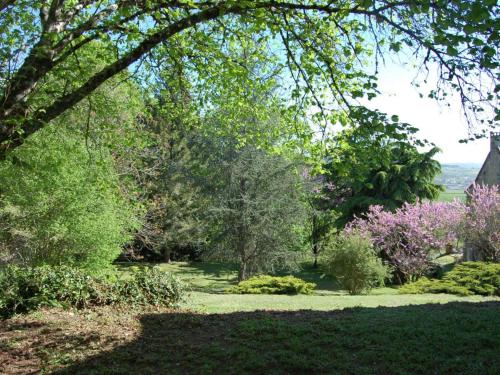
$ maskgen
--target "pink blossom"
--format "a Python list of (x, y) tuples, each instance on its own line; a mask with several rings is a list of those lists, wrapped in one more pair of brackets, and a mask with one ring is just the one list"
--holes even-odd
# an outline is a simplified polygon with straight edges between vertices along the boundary
[(500, 259), (500, 198), (499, 189), (496, 185), (489, 187), (474, 184), (469, 193), (469, 204), (467, 212), (467, 217), (465, 225), (465, 235), (467, 242), (476, 249), (485, 260), (498, 262)]
[(348, 225), (347, 231), (357, 230), (370, 236), (374, 244), (380, 251), (381, 257), (394, 268), (396, 279), (401, 282), (421, 276), (429, 269), (431, 258), (441, 252), (446, 246), (457, 242), (462, 232), (462, 226), (466, 211), (466, 207), (457, 200), (451, 203), (437, 202), (418, 202), (414, 204), (405, 204), (393, 212), (385, 211), (382, 206), (371, 206), (365, 218), (357, 218)]

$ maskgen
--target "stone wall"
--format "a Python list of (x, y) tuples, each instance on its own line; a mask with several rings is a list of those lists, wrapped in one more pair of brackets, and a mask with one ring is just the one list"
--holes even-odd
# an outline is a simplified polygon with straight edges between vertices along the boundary
[(491, 186), (492, 185), (500, 185), (500, 133), (491, 133), (490, 138), (490, 151), (475, 181), (477, 183)]
[[(475, 180), (476, 184), (486, 185), (490, 186), (495, 185), (500, 185), (500, 131), (495, 133), (490, 133), (490, 151), (479, 173)], [(465, 261), (478, 261), (482, 260), (478, 251), (470, 243), (466, 243), (464, 247), (463, 257)]]

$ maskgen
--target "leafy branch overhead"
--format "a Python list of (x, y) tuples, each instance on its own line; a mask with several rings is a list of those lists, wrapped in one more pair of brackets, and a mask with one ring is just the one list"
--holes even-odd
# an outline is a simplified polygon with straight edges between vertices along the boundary
[[(495, 124), (491, 116), (483, 116), (494, 112), (499, 88), (495, 83), (498, 78), (498, 8), (495, 0), (478, 1), (462, 0), (373, 1), (249, 0), (53, 0), (1, 0), (0, 5), (0, 155), (21, 144), (25, 138), (87, 97), (106, 81), (132, 66), (139, 71), (141, 62), (160, 46), (165, 46), (170, 57), (181, 56), (179, 63), (188, 65), (195, 60), (205, 58), (217, 67), (218, 61), (209, 58), (224, 56), (224, 45), (229, 40), (235, 43), (241, 40), (240, 25), (285, 58), (285, 64), (296, 87), (290, 92), (298, 107), (310, 105), (320, 108), (325, 117), (331, 108), (349, 115), (349, 107), (362, 95), (370, 98), (377, 94), (376, 77), (378, 66), (388, 54), (408, 53), (424, 75), (436, 68), (438, 73), (437, 85), (428, 95), (441, 100), (450, 94), (450, 88), (459, 94), (470, 127), (479, 134)], [(81, 65), (72, 67), (84, 71), (82, 82), (60, 91), (46, 100), (36, 100), (42, 87), (62, 66), (66, 67), (87, 48), (103, 48), (107, 57), (100, 66)], [(194, 53), (189, 57), (178, 52), (187, 46)], [(191, 80), (201, 79), (203, 72), (192, 71)]]

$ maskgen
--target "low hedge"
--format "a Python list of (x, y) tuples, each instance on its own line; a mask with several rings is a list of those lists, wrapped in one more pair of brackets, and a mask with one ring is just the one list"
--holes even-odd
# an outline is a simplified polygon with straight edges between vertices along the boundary
[(307, 282), (299, 278), (292, 276), (277, 277), (277, 276), (262, 275), (253, 277), (241, 282), (237, 285), (227, 290), (228, 293), (237, 294), (313, 294), (316, 284)]
[(465, 262), (456, 266), (449, 272), (444, 275), (442, 279), (434, 279), (422, 278), (415, 282), (402, 286), (399, 290), (400, 293), (409, 294), (432, 293), (445, 293), (456, 294), (465, 296), (474, 294), (490, 296), (494, 295), (500, 296), (500, 263), (478, 262)]
[(133, 273), (131, 277), (127, 279), (116, 278), (113, 282), (108, 278), (92, 276), (81, 270), (65, 266), (54, 266), (29, 267), (7, 266), (0, 274), (0, 316), (5, 318), (18, 313), (24, 313), (35, 310), (45, 306), (58, 307), (86, 308), (87, 307), (117, 304), (142, 305), (160, 305), (174, 308), (182, 299), (184, 292), (182, 284), (169, 273), (163, 272), (157, 268), (142, 268)]

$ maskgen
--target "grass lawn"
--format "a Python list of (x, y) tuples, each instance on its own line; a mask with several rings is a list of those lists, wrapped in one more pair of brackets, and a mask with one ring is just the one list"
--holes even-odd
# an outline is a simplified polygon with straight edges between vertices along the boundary
[[(0, 374), (51, 373), (66, 374), (334, 374), (500, 374), (500, 298), (460, 297), (448, 295), (399, 295), (394, 288), (380, 288), (365, 296), (349, 296), (330, 279), (321, 276), (321, 272), (307, 268), (296, 276), (318, 283), (318, 291), (311, 296), (233, 295), (222, 292), (236, 281), (235, 267), (210, 263), (173, 263), (160, 266), (176, 274), (191, 286), (189, 298), (180, 310), (157, 309), (105, 308), (77, 311), (48, 309), (0, 322)], [(120, 265), (121, 271), (127, 274), (127, 266)]]
[[(305, 265), (302, 271), (294, 275), (310, 282), (317, 283), (317, 289), (314, 295), (297, 295), (293, 296), (281, 295), (236, 295), (223, 293), (225, 289), (237, 283), (236, 267), (227, 264), (174, 262), (169, 264), (161, 264), (160, 268), (173, 273), (183, 280), (190, 287), (189, 296), (183, 307), (199, 312), (210, 313), (222, 313), (242, 311), (267, 310), (294, 310), (307, 309), (324, 311), (355, 307), (401, 306), (414, 304), (445, 303), (454, 301), (469, 302), (477, 302), (500, 299), (477, 296), (467, 297), (461, 297), (453, 295), (441, 294), (400, 295), (395, 288), (377, 288), (367, 295), (352, 296), (343, 290), (331, 279), (322, 275), (321, 271)], [(127, 272), (127, 265), (121, 265), (122, 272)]]

